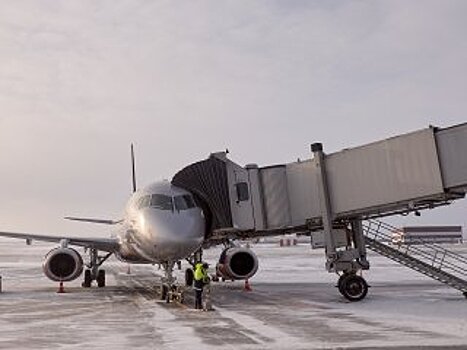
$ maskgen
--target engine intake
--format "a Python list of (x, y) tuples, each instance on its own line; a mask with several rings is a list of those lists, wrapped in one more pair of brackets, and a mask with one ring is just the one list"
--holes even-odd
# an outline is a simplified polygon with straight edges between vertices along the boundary
[(74, 249), (66, 247), (60, 247), (52, 250), (46, 255), (43, 264), (43, 271), (46, 276), (53, 281), (61, 281), (66, 282), (71, 281), (79, 277), (83, 270), (83, 260), (80, 254)]
[(249, 279), (257, 272), (259, 263), (256, 254), (251, 249), (240, 247), (226, 248), (221, 254), (219, 261), (216, 267), (216, 272), (218, 276), (226, 279), (239, 280)]

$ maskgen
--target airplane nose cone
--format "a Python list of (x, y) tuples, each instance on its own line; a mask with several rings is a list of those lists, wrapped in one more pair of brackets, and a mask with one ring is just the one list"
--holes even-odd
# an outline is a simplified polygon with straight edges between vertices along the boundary
[(176, 212), (155, 210), (151, 210), (144, 214), (143, 223), (144, 221), (143, 229), (151, 243), (152, 247), (152, 255), (158, 260), (164, 261), (169, 260), (179, 260), (187, 257), (197, 250), (202, 243), (204, 236), (204, 219), (200, 212), (194, 211)]

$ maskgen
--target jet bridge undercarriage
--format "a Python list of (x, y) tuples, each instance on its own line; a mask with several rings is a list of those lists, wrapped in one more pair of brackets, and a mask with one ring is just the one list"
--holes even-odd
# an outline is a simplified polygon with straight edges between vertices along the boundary
[(285, 164), (263, 167), (252, 164), (242, 167), (228, 159), (226, 152), (214, 153), (206, 160), (188, 166), (174, 176), (172, 183), (193, 192), (204, 208), (208, 222), (206, 245), (222, 243), (229, 240), (296, 233), (310, 235), (313, 246), (317, 237), (321, 237), (321, 245), (325, 251), (327, 271), (341, 274), (338, 285), (341, 293), (351, 301), (363, 299), (367, 292), (366, 282), (356, 272), (369, 269), (362, 220), (398, 214), (406, 215), (411, 212), (420, 215), (419, 211), (449, 204), (454, 200), (464, 198), (467, 187), (467, 123), (444, 129), (429, 128), (358, 147), (326, 155), (320, 143), (311, 144), (312, 159)]

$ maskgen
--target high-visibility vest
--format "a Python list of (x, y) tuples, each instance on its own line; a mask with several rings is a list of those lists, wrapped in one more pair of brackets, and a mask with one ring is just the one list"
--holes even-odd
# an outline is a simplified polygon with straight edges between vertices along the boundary
[(204, 280), (206, 276), (207, 278), (207, 274), (204, 268), (202, 263), (199, 263), (195, 265), (194, 278), (194, 279), (198, 281), (203, 280)]

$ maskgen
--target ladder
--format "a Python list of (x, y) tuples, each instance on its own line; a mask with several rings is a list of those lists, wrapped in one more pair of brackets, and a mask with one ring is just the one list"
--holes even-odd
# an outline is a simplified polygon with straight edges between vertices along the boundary
[(363, 223), (363, 230), (366, 246), (370, 249), (401, 264), (436, 280), (460, 291), (467, 299), (467, 257), (449, 250), (437, 244), (420, 239), (414, 244), (407, 244), (393, 243), (393, 235), (401, 230), (386, 223), (376, 220), (369, 220)]

